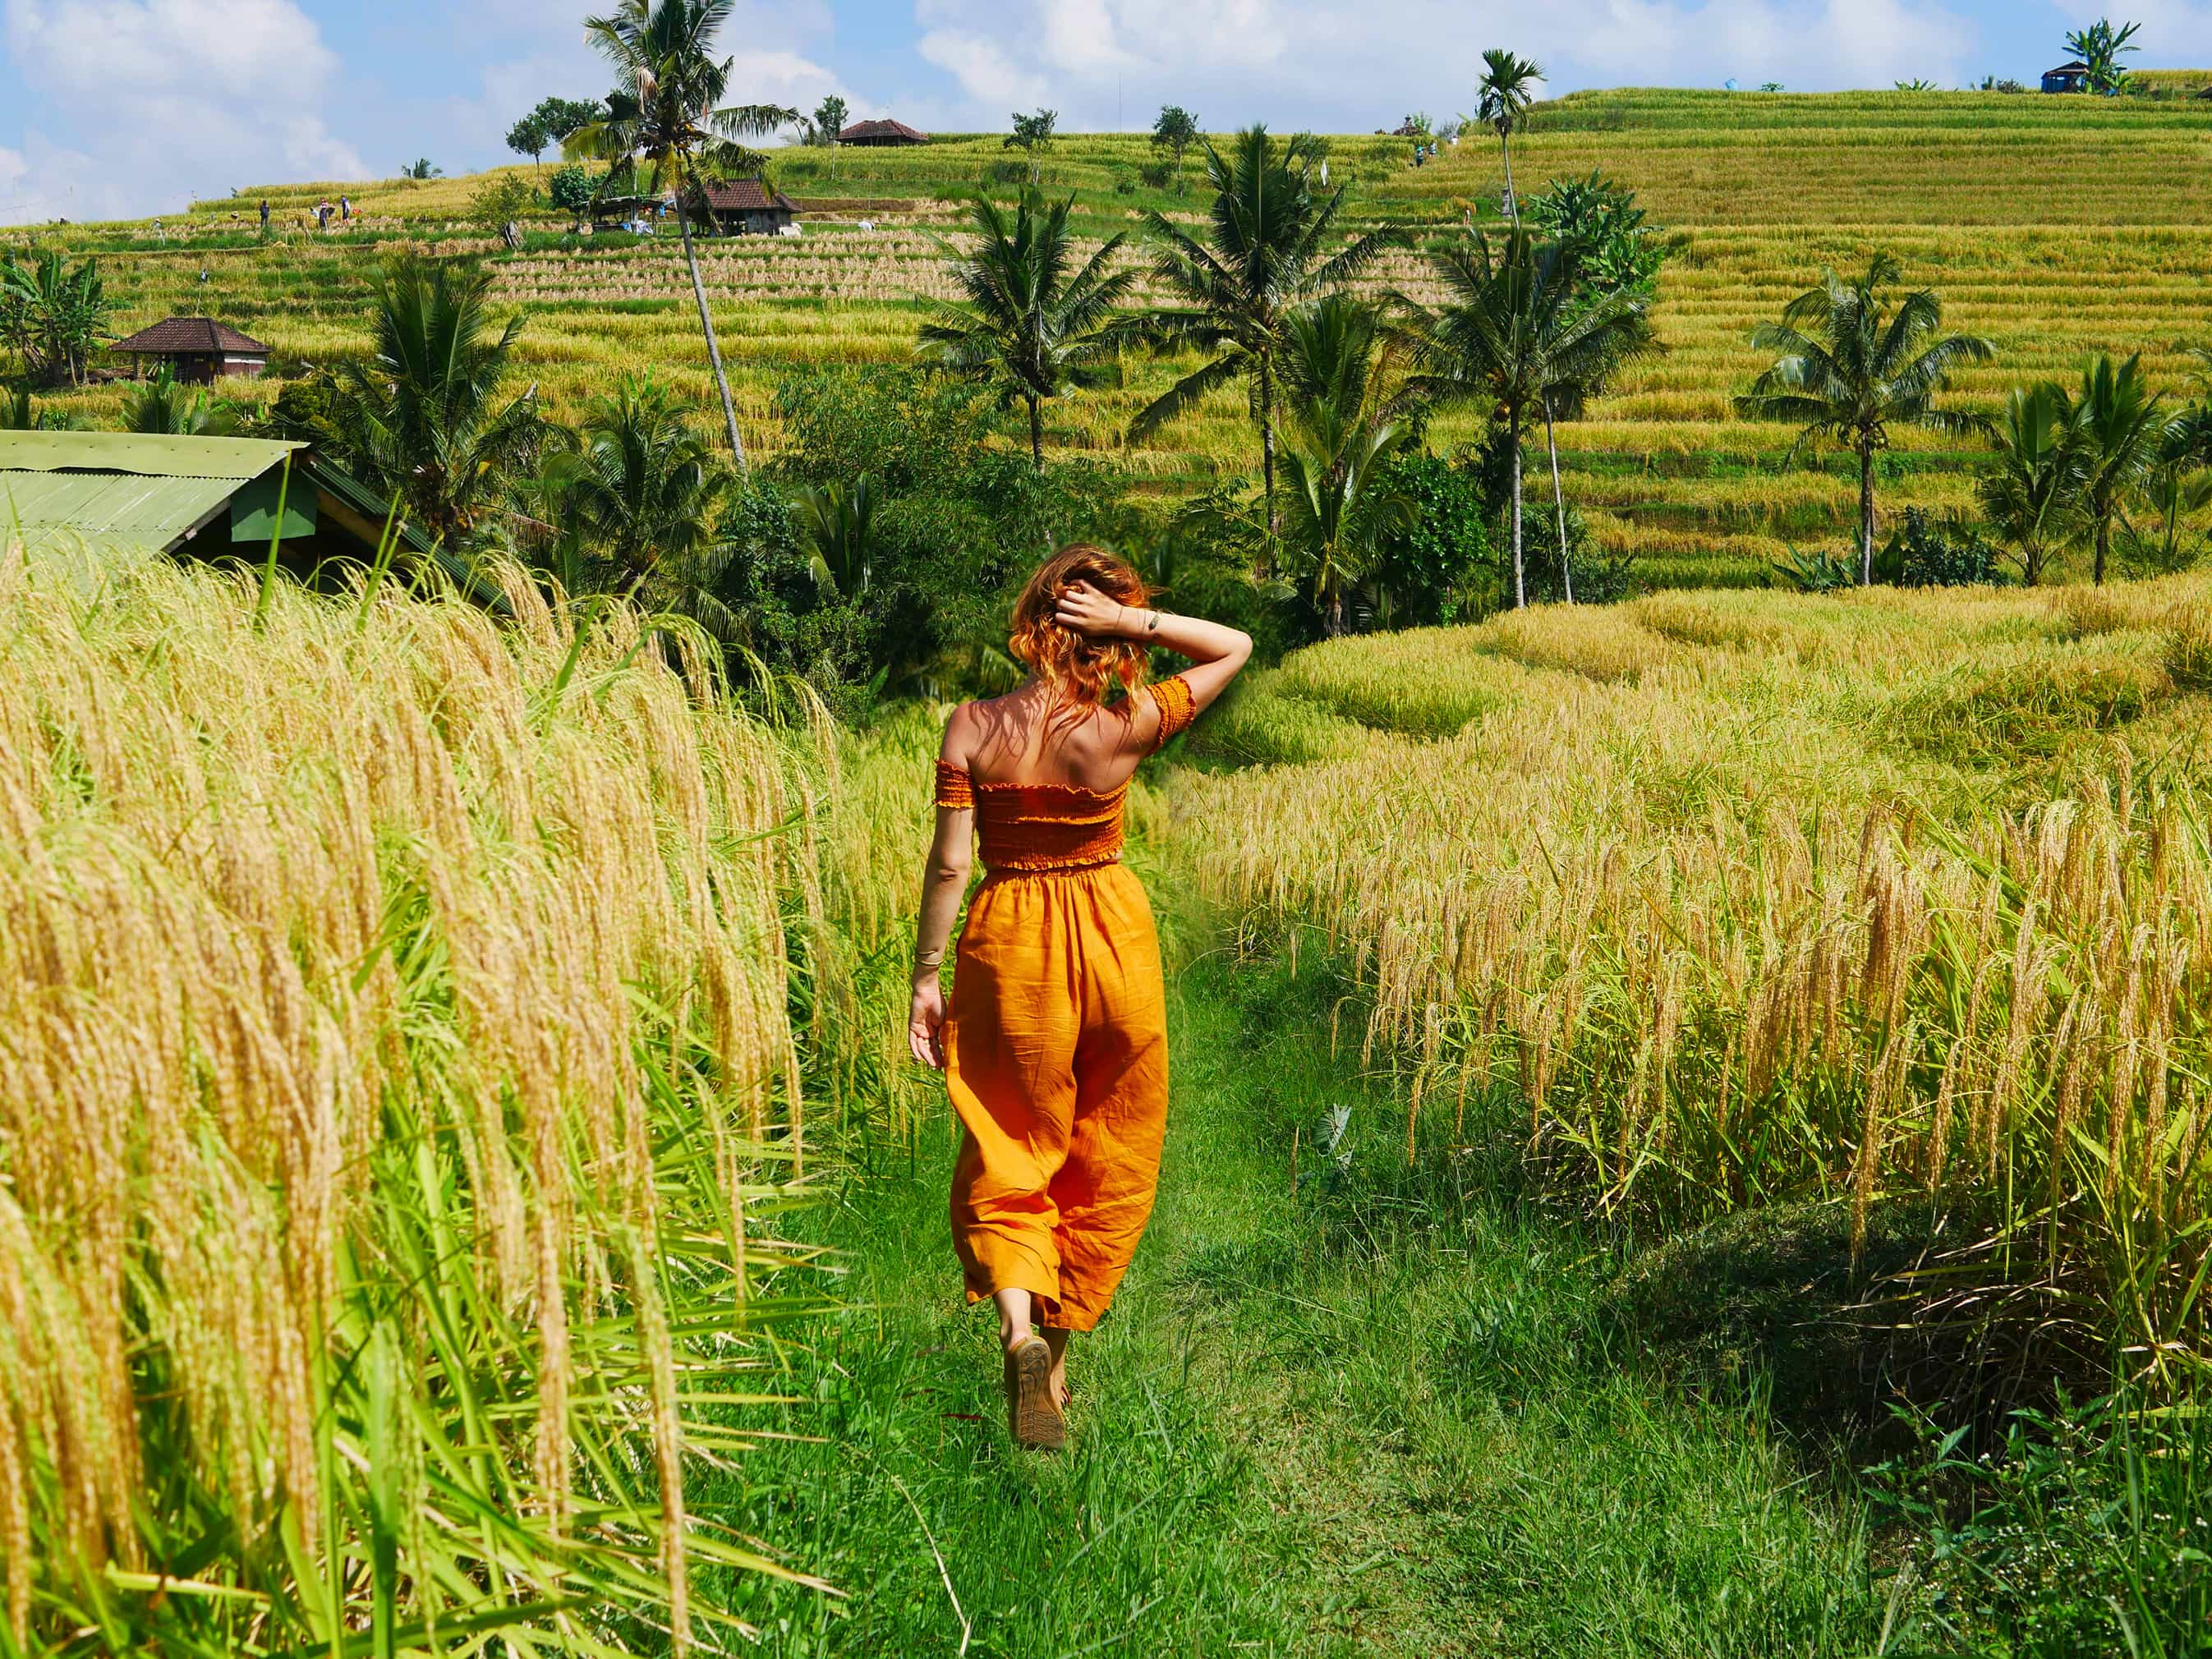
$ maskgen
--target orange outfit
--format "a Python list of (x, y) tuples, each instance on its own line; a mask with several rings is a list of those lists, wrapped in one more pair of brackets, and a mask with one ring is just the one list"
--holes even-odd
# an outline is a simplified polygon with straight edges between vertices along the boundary
[[(1006, 1288), (1024, 1288), (1038, 1299), (1040, 1323), (1080, 1332), (1095, 1327), (1127, 1268), (1153, 1206), (1166, 1115), (1168, 1076), (1164, 980), (1153, 920), (1142, 885), (1119, 861), (1127, 784), (1104, 793), (1070, 787), (975, 783), (963, 769), (939, 764), (938, 805), (974, 811), (987, 878), (970, 902), (958, 948), (945, 1049), (949, 1092), (965, 1128), (951, 1191), (951, 1228), (970, 1303)], [(1194, 713), (1188, 684), (1178, 677), (1148, 688), (1161, 713), (1160, 744), (1187, 727)]]

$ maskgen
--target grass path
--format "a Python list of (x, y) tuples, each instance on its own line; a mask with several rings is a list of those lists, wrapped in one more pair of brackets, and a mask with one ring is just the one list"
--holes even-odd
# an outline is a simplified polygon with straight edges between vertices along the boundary
[[(1075, 1446), (1059, 1459), (1014, 1453), (1004, 1434), (990, 1320), (960, 1310), (943, 1203), (953, 1142), (939, 1121), (914, 1149), (865, 1157), (835, 1210), (817, 1218), (852, 1262), (848, 1313), (792, 1365), (811, 1403), (790, 1413), (788, 1429), (823, 1438), (750, 1459), (744, 1484), (696, 1495), (706, 1517), (790, 1546), (846, 1594), (836, 1600), (750, 1577), (723, 1591), (773, 1654), (1035, 1656), (1135, 1655), (1844, 1655), (1874, 1651), (1883, 1612), (1859, 1534), (1828, 1500), (1810, 1496), (1744, 1398), (1694, 1398), (1617, 1352), (1601, 1261), (1581, 1255), (1556, 1220), (1521, 1212), (1498, 1161), (1442, 1149), (1406, 1170), (1402, 1108), (1328, 1055), (1326, 989), (1208, 961), (1174, 976), (1175, 1097), (1160, 1205), (1137, 1263), (1106, 1326), (1075, 1349)], [(1332, 1107), (1352, 1108), (1340, 1161), (1314, 1151)]]

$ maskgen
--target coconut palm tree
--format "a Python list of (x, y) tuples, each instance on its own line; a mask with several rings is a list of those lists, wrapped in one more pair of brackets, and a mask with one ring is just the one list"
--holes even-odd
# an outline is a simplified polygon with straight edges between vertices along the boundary
[(1760, 324), (1751, 337), (1755, 348), (1782, 354), (1735, 404), (1745, 416), (1801, 426), (1791, 455), (1825, 437), (1850, 445), (1859, 459), (1861, 580), (1870, 586), (1875, 532), (1875, 455), (1887, 446), (1892, 426), (1912, 425), (1954, 434), (1984, 434), (1990, 425), (1984, 416), (1937, 408), (1933, 401), (1960, 365), (1990, 360), (1993, 348), (1978, 336), (1940, 337), (1942, 307), (1932, 289), (1914, 290), (1892, 304), (1886, 291), (1902, 279), (1901, 266), (1887, 252), (1875, 254), (1863, 277), (1848, 281), (1825, 270), (1820, 284), (1789, 303), (1779, 323)]
[(1174, 386), (1135, 416), (1129, 435), (1140, 440), (1193, 408), (1210, 392), (1242, 381), (1261, 431), (1263, 488), (1271, 535), (1281, 527), (1275, 499), (1277, 356), (1292, 309), (1342, 288), (1370, 267), (1382, 252), (1406, 241), (1396, 227), (1382, 227), (1333, 250), (1346, 192), (1319, 193), (1310, 176), (1316, 141), (1300, 134), (1279, 146), (1257, 124), (1235, 136), (1225, 155), (1201, 139), (1214, 196), (1204, 243), (1156, 210), (1146, 214), (1146, 229), (1157, 246), (1154, 276), (1182, 303), (1152, 313), (1146, 328), (1162, 343), (1189, 346), (1212, 355), (1212, 361)]
[(1999, 535), (2017, 550), (2026, 585), (2039, 585), (2050, 554), (2075, 539), (2081, 527), (2078, 456), (2070, 420), (2070, 403), (2063, 387), (2048, 383), (2014, 391), (1995, 426), (1996, 464), (1979, 480), (1976, 490), (1982, 510)]
[(222, 435), (236, 430), (237, 411), (226, 401), (212, 400), (207, 393), (178, 385), (171, 365), (164, 362), (150, 378), (125, 397), (122, 429), (129, 433), (178, 435)]
[[(1392, 298), (1399, 316), (1395, 332), (1410, 351), (1417, 372), (1407, 381), (1408, 391), (1443, 402), (1479, 399), (1489, 403), (1510, 454), (1514, 603), (1516, 609), (1526, 605), (1522, 434), (1547, 405), (1571, 410), (1622, 360), (1653, 348), (1646, 300), (1628, 290), (1592, 293), (1578, 281), (1578, 250), (1571, 243), (1538, 242), (1517, 227), (1495, 245), (1483, 231), (1430, 254), (1429, 264), (1447, 298), (1433, 307), (1398, 294)], [(1560, 555), (1564, 567), (1568, 555), (1563, 533)]]
[(554, 457), (548, 471), (557, 479), (566, 520), (578, 529), (585, 544), (611, 569), (617, 587), (664, 604), (690, 586), (702, 554), (712, 545), (718, 510), (733, 483), (732, 473), (689, 420), (672, 389), (648, 375), (623, 375), (613, 392), (594, 399), (586, 409), (575, 450)]
[(623, 0), (618, 11), (586, 20), (586, 33), (622, 79), (621, 95), (610, 99), (605, 118), (579, 128), (564, 142), (564, 153), (574, 158), (596, 157), (614, 164), (610, 180), (625, 164), (649, 163), (651, 191), (674, 191), (678, 226), (712, 371), (722, 405), (731, 450), (741, 471), (748, 465), (727, 380), (697, 263), (690, 223), (690, 204), (712, 176), (758, 167), (762, 158), (737, 141), (766, 135), (799, 118), (797, 110), (771, 104), (725, 105), (733, 58), (713, 57), (714, 39), (733, 9), (735, 0)]
[(1478, 83), (1477, 117), (1497, 131), (1503, 149), (1508, 208), (1517, 225), (1519, 219), (1519, 199), (1514, 186), (1510, 157), (1510, 135), (1522, 124), (1534, 100), (1534, 88), (1543, 79), (1541, 68), (1534, 61), (1519, 58), (1509, 50), (1492, 48), (1484, 51), (1485, 71)]
[(1110, 237), (1080, 268), (1069, 221), (1074, 198), (1049, 203), (1035, 190), (1024, 191), (1011, 222), (998, 204), (980, 196), (969, 210), (975, 240), (964, 252), (939, 240), (952, 276), (966, 296), (963, 303), (933, 302), (932, 316), (920, 329), (918, 350), (925, 358), (947, 368), (995, 383), (1005, 400), (1025, 404), (1034, 464), (1043, 468), (1042, 404), (1071, 386), (1097, 384), (1127, 327), (1116, 323), (1115, 309), (1136, 285), (1137, 270), (1111, 269), (1127, 240), (1123, 234)]
[(480, 266), (403, 259), (386, 268), (373, 285), (370, 308), (371, 356), (341, 366), (316, 434), (328, 439), (350, 469), (379, 494), (399, 491), (413, 522), (449, 548), (460, 548), (503, 507), (502, 492), (510, 477), (533, 466), (549, 436), (532, 389), (514, 398), (505, 396), (512, 353), (524, 320), (518, 315), (495, 331), (488, 313), (492, 275)]
[(2136, 356), (2118, 364), (2102, 354), (2085, 365), (2081, 392), (2069, 409), (2069, 424), (2078, 458), (2080, 510), (2094, 538), (2094, 581), (2101, 586), (2106, 570), (2112, 526), (2120, 516), (2127, 497), (2148, 480), (2172, 431), (2161, 394), (2153, 390)]
[(1382, 333), (1375, 309), (1348, 295), (1338, 294), (1294, 309), (1287, 318), (1281, 362), (1286, 417), (1282, 460), (1287, 502), (1283, 542), (1331, 638), (1346, 632), (1347, 592), (1368, 574), (1385, 536), (1413, 518), (1413, 502), (1389, 483), (1389, 465), (1405, 447), (1411, 433), (1391, 416), (1385, 398)]
[(793, 514), (802, 544), (808, 550), (810, 568), (821, 589), (849, 600), (866, 591), (872, 580), (874, 550), (873, 522), (882, 500), (871, 477), (864, 472), (848, 482), (837, 481), (800, 490), (793, 499)]

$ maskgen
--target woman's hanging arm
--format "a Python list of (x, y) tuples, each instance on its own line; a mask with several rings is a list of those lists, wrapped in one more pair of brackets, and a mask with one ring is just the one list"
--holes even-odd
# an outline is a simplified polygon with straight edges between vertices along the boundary
[(949, 721), (938, 768), (935, 835), (924, 866), (908, 1022), (910, 1051), (918, 1061), (941, 1070), (945, 1064), (943, 1034), (945, 1013), (940, 973), (972, 867), (973, 802), (968, 769), (969, 735), (963, 706)]

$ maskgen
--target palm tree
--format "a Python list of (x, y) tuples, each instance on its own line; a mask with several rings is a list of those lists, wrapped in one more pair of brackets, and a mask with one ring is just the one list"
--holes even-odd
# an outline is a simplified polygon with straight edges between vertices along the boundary
[(1367, 575), (1386, 533), (1412, 520), (1411, 500), (1388, 483), (1388, 467), (1411, 435), (1389, 416), (1383, 396), (1380, 321), (1372, 307), (1340, 293), (1294, 309), (1287, 318), (1281, 365), (1287, 418), (1283, 459), (1288, 508), (1284, 543), (1299, 565), (1329, 637), (1345, 633), (1346, 591)]
[(2140, 49), (2129, 43), (2140, 28), (2140, 23), (2129, 22), (2116, 32), (2109, 19), (2100, 19), (2087, 29), (2068, 32), (2065, 45), (2086, 65), (2087, 87), (2094, 93), (2111, 94), (2120, 91), (2127, 81), (2127, 71), (2118, 64), (2118, 57), (2136, 52)]
[(2081, 393), (2069, 409), (2070, 430), (2079, 457), (2079, 496), (2081, 514), (2094, 537), (2094, 581), (2100, 586), (2105, 578), (2112, 525), (2120, 514), (2127, 495), (2148, 480), (2172, 431), (2161, 394), (2153, 390), (2136, 356), (2116, 366), (2110, 356), (2100, 356), (2085, 365)]
[(689, 217), (689, 203), (713, 173), (758, 167), (761, 158), (736, 141), (766, 135), (799, 118), (796, 110), (769, 104), (725, 106), (732, 58), (711, 56), (714, 39), (733, 9), (735, 0), (623, 0), (615, 14), (586, 19), (586, 34), (625, 82), (622, 97), (610, 100), (607, 118), (577, 129), (564, 143), (564, 153), (574, 157), (594, 156), (614, 164), (650, 162), (652, 192), (673, 189), (680, 234), (712, 371), (723, 409), (731, 450), (741, 471), (748, 465), (726, 376), (696, 259)]
[(976, 240), (964, 252), (939, 240), (966, 300), (960, 304), (933, 302), (932, 319), (921, 325), (918, 350), (949, 369), (997, 383), (1005, 399), (1026, 404), (1033, 461), (1043, 468), (1042, 404), (1072, 386), (1095, 384), (1123, 331), (1112, 313), (1135, 286), (1137, 271), (1109, 269), (1127, 240), (1122, 234), (1109, 238), (1079, 270), (1069, 220), (1074, 198), (1048, 204), (1039, 191), (1024, 191), (1011, 225), (998, 204), (979, 196), (969, 214)]
[(1493, 48), (1484, 51), (1485, 72), (1478, 84), (1477, 117), (1497, 131), (1503, 149), (1508, 209), (1517, 225), (1519, 219), (1519, 203), (1513, 179), (1510, 159), (1510, 137), (1534, 103), (1534, 88), (1542, 81), (1542, 70), (1534, 61), (1519, 58), (1509, 50)]
[(1959, 365), (1989, 361), (1993, 349), (1979, 337), (1956, 335), (1936, 338), (1942, 323), (1942, 304), (1931, 289), (1903, 295), (1893, 308), (1884, 290), (1902, 279), (1901, 266), (1888, 253), (1876, 253), (1863, 277), (1848, 282), (1826, 270), (1820, 284), (1790, 302), (1779, 324), (1761, 324), (1751, 337), (1754, 347), (1783, 354), (1735, 404), (1746, 416), (1798, 424), (1802, 428), (1790, 454), (1826, 436), (1851, 445), (1859, 460), (1861, 583), (1870, 586), (1875, 527), (1875, 454), (1888, 446), (1890, 427), (1905, 423), (1957, 434), (1986, 432), (1990, 423), (1982, 416), (1936, 408), (1933, 401)]
[(1404, 245), (1404, 234), (1394, 227), (1379, 228), (1330, 253), (1345, 199), (1343, 188), (1326, 196), (1316, 193), (1310, 177), (1316, 141), (1301, 134), (1279, 148), (1258, 124), (1236, 136), (1226, 155), (1202, 139), (1214, 199), (1204, 244), (1153, 210), (1144, 221), (1158, 247), (1154, 275), (1182, 304), (1154, 313), (1148, 327), (1156, 339), (1214, 354), (1212, 361), (1179, 382), (1136, 416), (1129, 435), (1141, 439), (1194, 407), (1210, 392), (1242, 380), (1261, 430), (1264, 493), (1271, 535), (1281, 527), (1275, 499), (1276, 360), (1291, 310), (1355, 280), (1387, 248)]
[(14, 254), (0, 255), (0, 345), (18, 352), (27, 381), (40, 389), (85, 384), (91, 352), (111, 337), (106, 325), (113, 307), (107, 298), (96, 260), (88, 257), (71, 269), (58, 249), (50, 249), (33, 261), (19, 265)]
[(178, 435), (222, 435), (234, 431), (237, 422), (236, 412), (228, 402), (210, 400), (209, 394), (179, 386), (171, 366), (165, 362), (150, 378), (127, 396), (123, 412), (123, 430), (129, 433)]
[(2136, 557), (2160, 572), (2179, 568), (2183, 562), (2181, 541), (2184, 522), (2212, 505), (2212, 473), (2192, 470), (2188, 459), (2168, 448), (2160, 456), (2140, 489), (2143, 504), (2150, 508), (2155, 518), (2155, 541), (2129, 527)]
[(870, 477), (863, 472), (848, 483), (837, 481), (799, 491), (793, 504), (800, 540), (809, 551), (809, 565), (820, 588), (849, 600), (867, 590), (872, 575), (873, 521), (882, 501)]
[[(1514, 605), (1526, 605), (1522, 433), (1547, 403), (1570, 407), (1624, 358), (1652, 348), (1646, 300), (1626, 289), (1591, 294), (1577, 281), (1578, 252), (1572, 244), (1537, 241), (1516, 227), (1497, 246), (1482, 232), (1430, 254), (1429, 264), (1448, 298), (1434, 308), (1397, 294), (1398, 336), (1410, 349), (1418, 371), (1407, 390), (1441, 401), (1481, 399), (1491, 403), (1510, 456)], [(1560, 554), (1564, 568), (1568, 553), (1563, 534)]]
[(386, 269), (371, 289), (371, 358), (342, 366), (322, 424), (341, 457), (373, 489), (401, 492), (412, 520), (450, 548), (463, 544), (502, 506), (501, 493), (512, 474), (532, 466), (548, 434), (532, 389), (512, 399), (503, 396), (513, 348), (524, 323), (518, 314), (495, 334), (487, 309), (493, 276), (483, 267), (404, 259)]
[(2070, 403), (2062, 387), (2046, 383), (2014, 391), (1996, 424), (1996, 462), (1978, 481), (1976, 492), (1984, 514), (2001, 536), (2018, 550), (2025, 584), (2039, 585), (2050, 553), (2072, 541), (2081, 528), (2079, 500), (2080, 469), (2071, 427)]
[(733, 476), (687, 418), (672, 389), (651, 377), (625, 374), (613, 392), (593, 399), (585, 412), (576, 450), (554, 458), (547, 471), (556, 481), (565, 520), (577, 530), (584, 545), (606, 567), (617, 588), (659, 606), (697, 612), (698, 569), (712, 546), (719, 508), (730, 490)]

